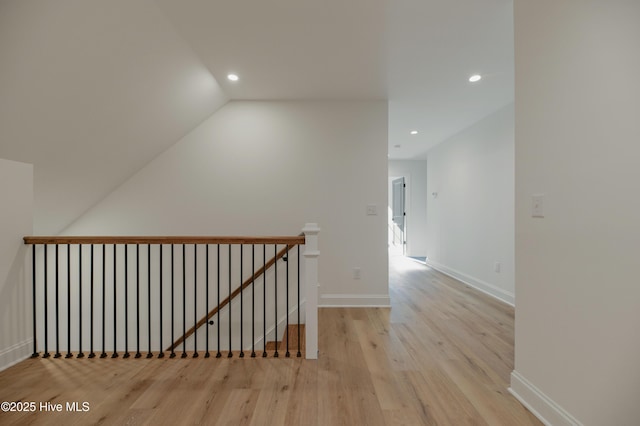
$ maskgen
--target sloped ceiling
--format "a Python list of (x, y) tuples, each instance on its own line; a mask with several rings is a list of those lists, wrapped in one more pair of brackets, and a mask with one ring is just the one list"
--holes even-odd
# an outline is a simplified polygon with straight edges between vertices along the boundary
[[(35, 164), (36, 233), (56, 233), (231, 99), (389, 99), (389, 158), (424, 158), (428, 149), (513, 100), (513, 53), (512, 0), (93, 0), (0, 0), (0, 157)], [(467, 80), (472, 73), (484, 74), (480, 83), (470, 84)], [(238, 73), (242, 79), (234, 84), (225, 79), (228, 72)], [(408, 135), (415, 128), (419, 135)]]
[(80, 0), (2, 0), (0, 7), (0, 157), (35, 164), (35, 233), (57, 233), (148, 162), (209, 116), (228, 99), (200, 59), (177, 33), (153, 1), (141, 0), (90, 1)]

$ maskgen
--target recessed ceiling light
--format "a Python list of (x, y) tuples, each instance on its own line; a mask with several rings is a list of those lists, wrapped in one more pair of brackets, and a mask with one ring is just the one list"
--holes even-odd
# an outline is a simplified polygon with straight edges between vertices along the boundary
[(478, 74), (474, 74), (476, 75), (472, 75), (469, 79), (470, 82), (476, 82), (480, 80), (481, 80), (482, 76)]
[(227, 75), (228, 80), (233, 81), (238, 81), (239, 79), (238, 75), (231, 73)]
[(414, 130), (410, 131), (411, 136), (412, 135), (414, 135), (418, 134), (418, 131), (417, 130)]

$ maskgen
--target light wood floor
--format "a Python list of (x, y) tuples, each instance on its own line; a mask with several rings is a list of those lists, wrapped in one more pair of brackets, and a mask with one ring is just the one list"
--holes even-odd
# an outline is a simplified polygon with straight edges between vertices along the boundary
[(392, 308), (320, 309), (319, 360), (246, 358), (146, 359), (30, 359), (0, 373), (0, 401), (69, 402), (89, 402), (89, 412), (0, 413), (0, 424), (79, 424), (108, 424), (305, 425), (537, 425), (541, 424), (507, 392), (509, 375), (513, 367), (513, 309), (454, 280), (407, 259), (393, 257), (390, 267)]

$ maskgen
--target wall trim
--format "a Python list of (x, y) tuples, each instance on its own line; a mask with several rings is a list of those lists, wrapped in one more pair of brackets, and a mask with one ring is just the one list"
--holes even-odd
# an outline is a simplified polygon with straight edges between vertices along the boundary
[(29, 358), (32, 354), (33, 339), (28, 339), (28, 340), (15, 344), (7, 348), (0, 351), (0, 372), (24, 360)]
[(583, 426), (583, 424), (576, 419), (515, 370), (511, 374), (511, 385), (508, 389), (510, 393), (543, 423), (547, 426)]
[(464, 273), (431, 260), (428, 257), (426, 261), (427, 266), (458, 280), (486, 294), (512, 306), (515, 306), (515, 297), (513, 293), (504, 290), (482, 280), (475, 278)]
[(322, 294), (320, 298), (318, 305), (319, 308), (342, 307), (390, 307), (390, 298), (388, 295), (380, 294)]

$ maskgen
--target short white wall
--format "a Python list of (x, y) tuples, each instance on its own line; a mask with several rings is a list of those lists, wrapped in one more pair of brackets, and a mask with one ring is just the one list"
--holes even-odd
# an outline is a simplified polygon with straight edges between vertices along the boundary
[[(640, 2), (625, 0), (515, 0), (516, 67), (516, 291), (515, 370), (512, 376), (512, 389), (534, 410), (553, 425), (638, 425), (640, 417), (640, 282), (638, 271), (640, 248), (640, 82), (637, 71), (640, 67)], [(544, 193), (544, 218), (532, 218), (532, 197)]]
[[(387, 102), (242, 102), (229, 103), (73, 223), (64, 233), (78, 235), (104, 234), (189, 235), (297, 235), (306, 222), (317, 222), (321, 228), (319, 277), (321, 305), (388, 305), (388, 263), (386, 245), (387, 163)], [(366, 216), (368, 204), (377, 205), (378, 216)], [(358, 266), (361, 270), (361, 279), (354, 279), (353, 270)]]
[[(513, 103), (494, 113), (432, 149), (427, 153), (427, 248), (428, 264), (438, 269), (509, 303), (514, 304), (514, 140)], [(500, 272), (496, 272), (496, 262), (500, 262)]]
[[(407, 185), (406, 192), (407, 226), (407, 255), (410, 256), (422, 257), (426, 256), (427, 250), (426, 238), (427, 234), (427, 162), (424, 160), (390, 160), (388, 166), (388, 171), (389, 177), (404, 177)], [(391, 196), (391, 190), (389, 190), (389, 197)]]
[(24, 236), (31, 235), (33, 231), (33, 165), (0, 159), (0, 198), (2, 207), (0, 213), (0, 371), (29, 356), (32, 352), (32, 318), (30, 272), (26, 267), (27, 249), (22, 240)]

